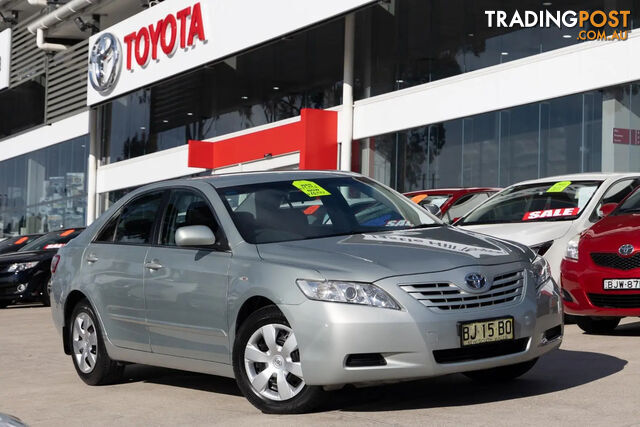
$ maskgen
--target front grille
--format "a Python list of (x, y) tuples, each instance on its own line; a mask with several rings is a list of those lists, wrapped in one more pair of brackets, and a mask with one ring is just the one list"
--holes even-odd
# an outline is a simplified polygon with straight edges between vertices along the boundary
[(515, 340), (486, 344), (482, 344), (468, 347), (440, 350), (434, 350), (433, 353), (436, 362), (441, 364), (463, 362), (484, 359), (518, 353), (525, 351), (528, 344), (529, 338), (521, 338)]
[(493, 282), (489, 290), (480, 294), (474, 294), (466, 291), (452, 283), (439, 283), (400, 285), (401, 288), (427, 307), (445, 311), (467, 309), (498, 305), (516, 301), (522, 296), (524, 284), (524, 271), (518, 271), (494, 277)]
[(599, 294), (589, 293), (588, 296), (594, 306), (606, 308), (640, 308), (640, 293), (634, 294)]
[(622, 270), (630, 270), (636, 268), (640, 268), (640, 252), (628, 257), (623, 257), (615, 253), (592, 253), (591, 258), (596, 265)]

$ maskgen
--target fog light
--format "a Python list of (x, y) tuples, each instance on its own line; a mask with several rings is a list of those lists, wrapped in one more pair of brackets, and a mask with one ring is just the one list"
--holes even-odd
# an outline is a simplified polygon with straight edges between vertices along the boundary
[(27, 285), (25, 284), (19, 284), (17, 287), (17, 293), (21, 293), (25, 291), (27, 287)]

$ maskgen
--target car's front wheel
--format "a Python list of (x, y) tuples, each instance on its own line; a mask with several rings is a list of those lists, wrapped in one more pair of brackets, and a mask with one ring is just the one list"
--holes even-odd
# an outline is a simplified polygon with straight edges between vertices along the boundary
[(269, 306), (260, 309), (250, 315), (240, 327), (234, 344), (233, 359), (234, 372), (239, 387), (245, 396), (252, 404), (265, 413), (301, 413), (310, 411), (320, 403), (323, 392), (320, 387), (305, 385), (300, 359), (300, 352), (294, 332), (287, 320), (277, 307)]
[(71, 315), (69, 329), (69, 341), (71, 345), (72, 359), (77, 373), (84, 382), (90, 385), (97, 385), (110, 384), (118, 381), (121, 377), (124, 366), (110, 359), (106, 351), (100, 327), (93, 309), (87, 301), (83, 300), (76, 305)]
[(464, 375), (476, 381), (489, 382), (499, 382), (511, 380), (521, 376), (530, 370), (536, 363), (538, 359), (534, 359), (516, 364), (475, 371), (465, 372)]
[(613, 317), (609, 318), (605, 318), (587, 317), (582, 316), (577, 318), (576, 322), (579, 327), (585, 332), (589, 334), (604, 334), (612, 332), (616, 328), (620, 322), (621, 318)]

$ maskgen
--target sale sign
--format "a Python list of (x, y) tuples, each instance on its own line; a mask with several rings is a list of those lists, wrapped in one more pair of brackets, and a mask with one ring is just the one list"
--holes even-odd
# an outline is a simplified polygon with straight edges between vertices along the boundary
[(565, 217), (576, 216), (579, 212), (579, 207), (573, 208), (567, 208), (551, 209), (538, 211), (534, 211), (526, 212), (522, 219), (523, 221), (540, 219), (558, 217)]

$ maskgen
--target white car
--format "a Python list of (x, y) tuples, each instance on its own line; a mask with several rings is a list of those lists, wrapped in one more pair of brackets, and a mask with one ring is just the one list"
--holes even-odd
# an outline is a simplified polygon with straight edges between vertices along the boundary
[(525, 244), (537, 253), (545, 257), (550, 265), (553, 278), (560, 284), (560, 265), (569, 242), (580, 233), (589, 228), (607, 213), (634, 189), (640, 185), (640, 173), (583, 173), (551, 177), (527, 181), (512, 185), (498, 193), (457, 221), (455, 225), (465, 229)]

